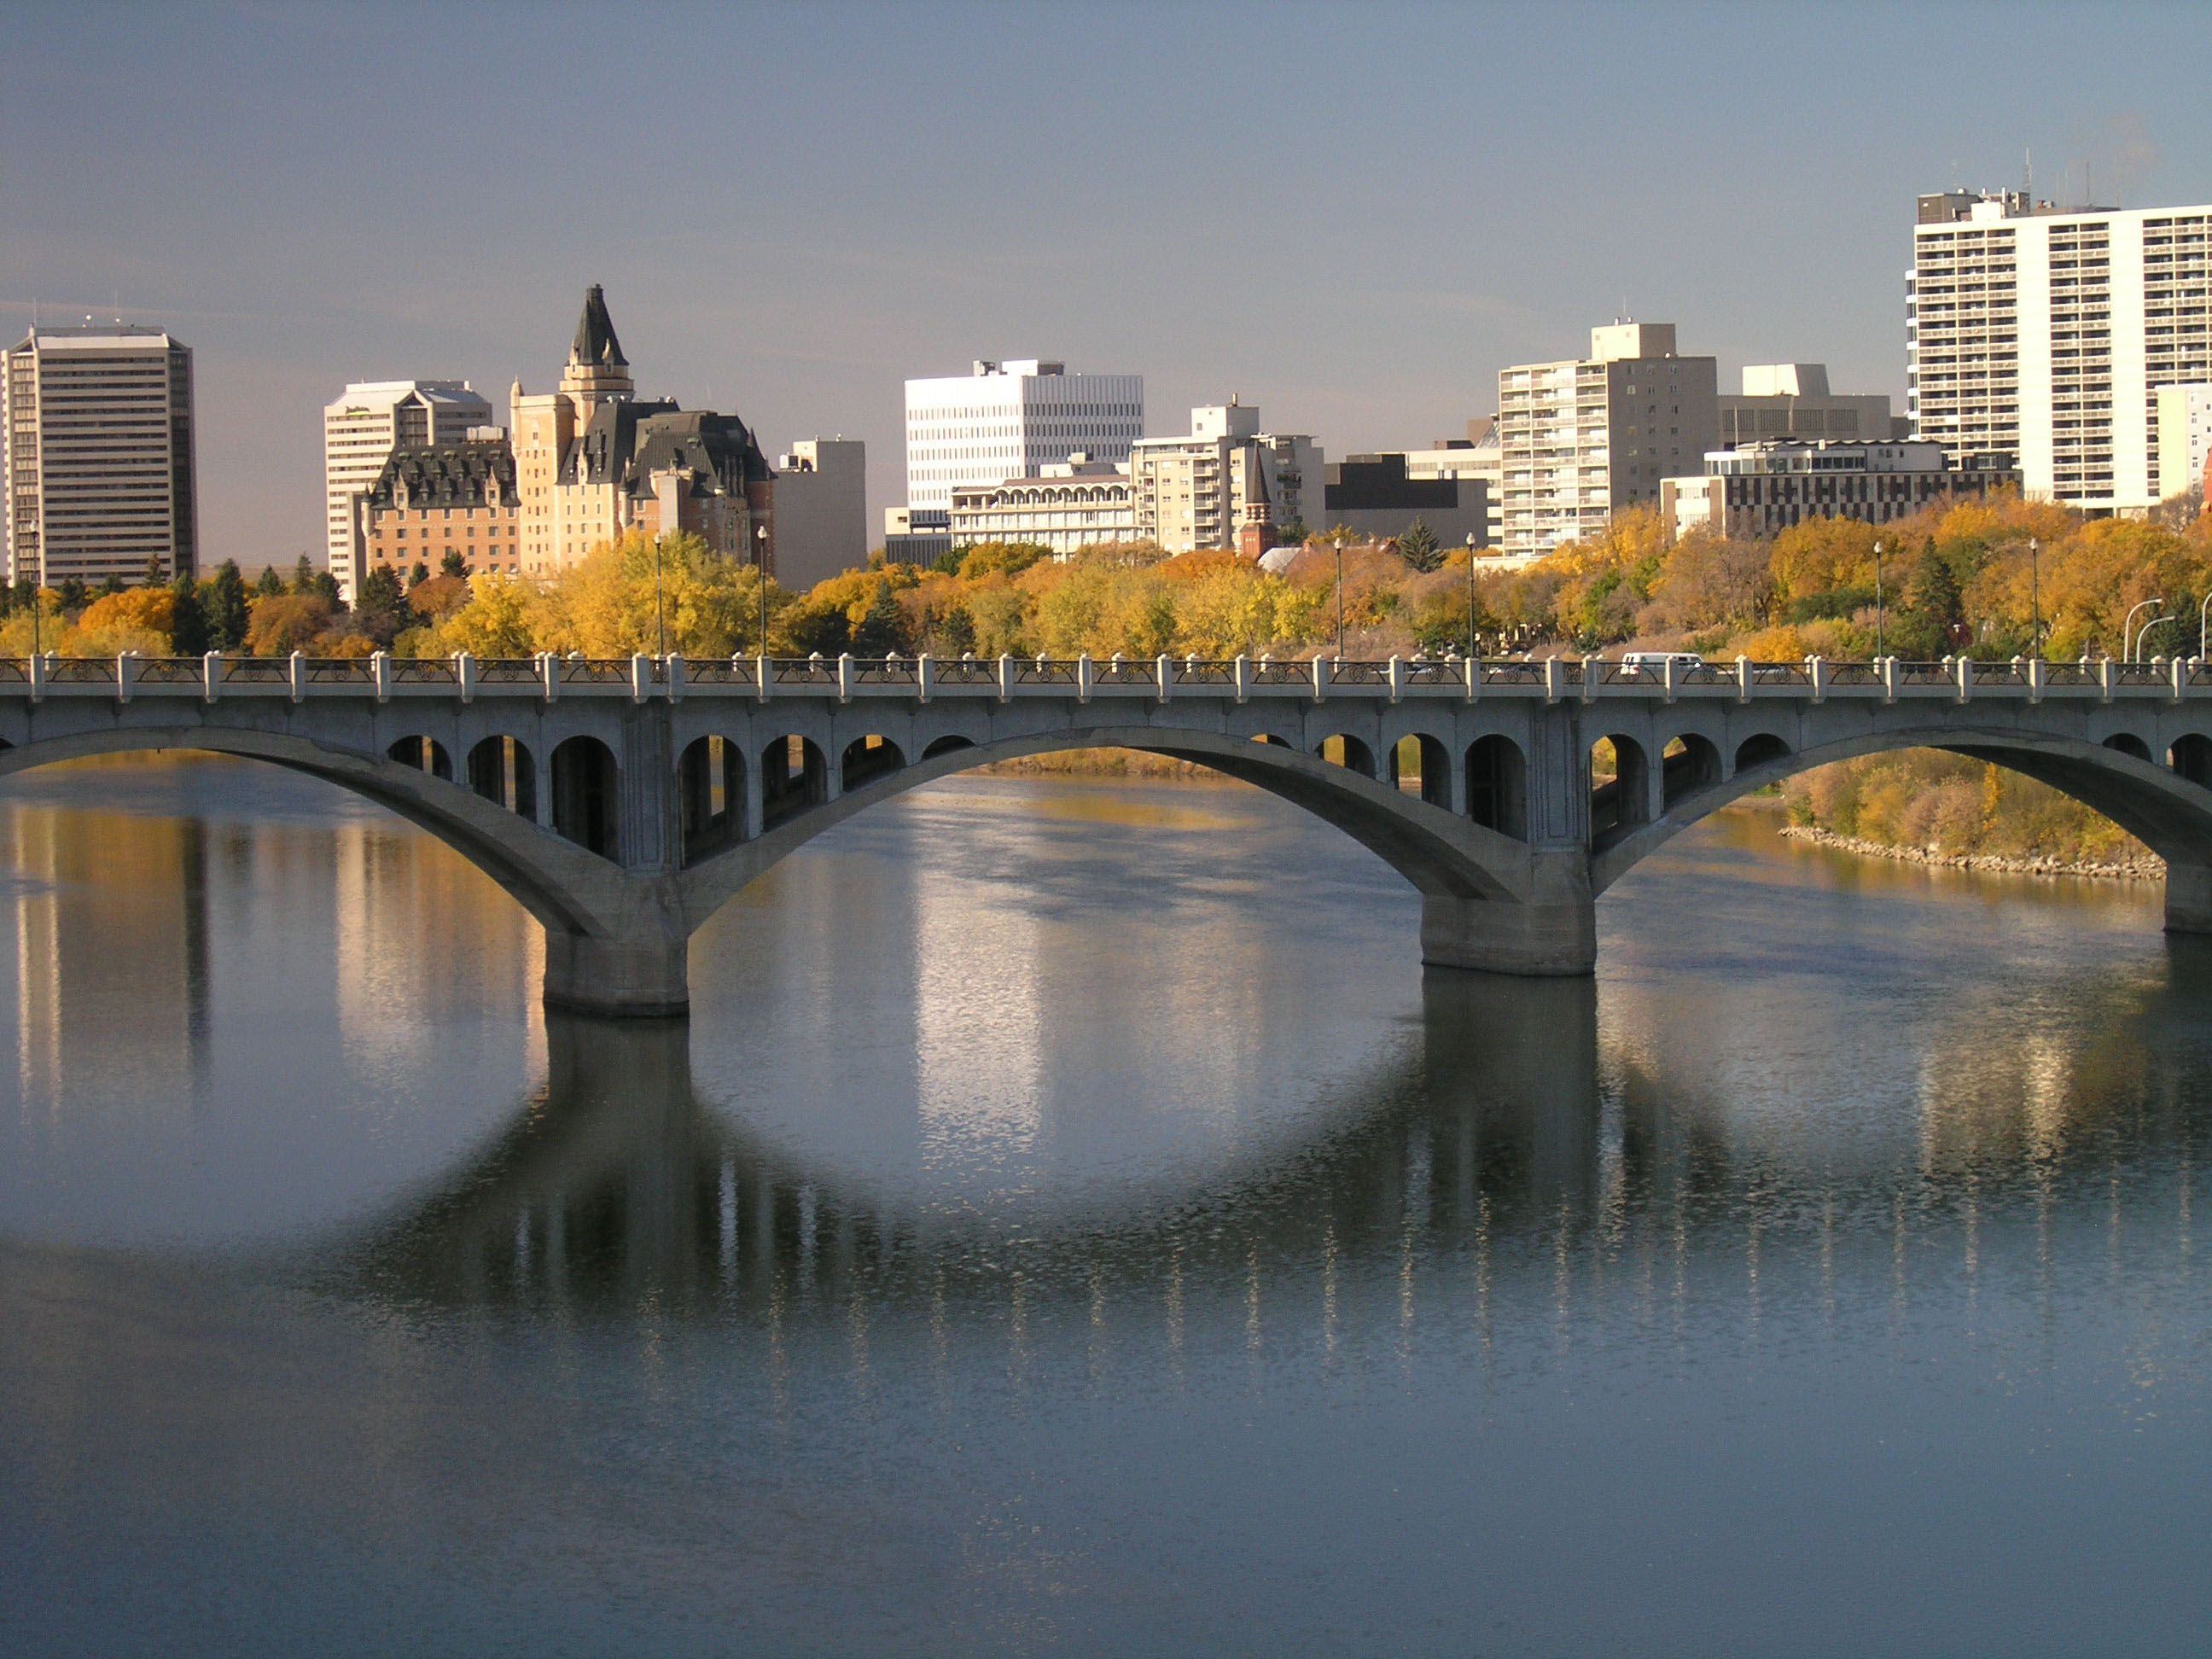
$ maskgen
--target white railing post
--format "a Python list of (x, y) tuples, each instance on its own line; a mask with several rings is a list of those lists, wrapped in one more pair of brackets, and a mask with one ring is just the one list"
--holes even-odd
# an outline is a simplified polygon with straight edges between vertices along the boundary
[(1957, 701), (1962, 704), (1971, 701), (1973, 682), (1972, 659), (1962, 654), (1955, 658), (1954, 671), (1957, 686)]
[(850, 653), (841, 653), (837, 660), (836, 679), (839, 702), (847, 704), (851, 701), (854, 679), (854, 659)]
[(1079, 702), (1086, 703), (1090, 701), (1094, 681), (1094, 666), (1092, 659), (1087, 652), (1079, 653), (1076, 665), (1076, 683)]
[(1740, 704), (1750, 702), (1752, 697), (1753, 674), (1751, 660), (1747, 657), (1740, 654), (1735, 658), (1735, 671)]
[(917, 658), (916, 678), (918, 702), (924, 703), (929, 702), (933, 687), (933, 658), (925, 652)]
[(665, 694), (667, 700), (672, 702), (681, 701), (684, 694), (685, 685), (685, 662), (680, 653), (671, 653), (665, 659), (666, 688)]
[(2114, 693), (2116, 678), (2113, 660), (2107, 655), (2100, 659), (2099, 665), (2099, 679), (2102, 702), (2108, 703), (2112, 702)]
[(1825, 659), (1815, 654), (1805, 659), (1811, 686), (1811, 702), (1815, 704), (1824, 702), (1826, 682)]
[(1164, 703), (1170, 700), (1174, 681), (1174, 665), (1172, 658), (1164, 653), (1157, 659), (1156, 665), (1158, 700)]
[(998, 678), (999, 700), (1003, 703), (1010, 702), (1012, 698), (1014, 685), (1014, 674), (1013, 659), (1010, 654), (1002, 653), (998, 662)]
[(773, 675), (771, 658), (763, 653), (755, 659), (757, 678), (757, 702), (764, 702), (770, 698)]
[(1545, 659), (1545, 684), (1547, 704), (1555, 704), (1563, 700), (1565, 688), (1565, 677), (1563, 659), (1555, 655)]
[(1583, 658), (1582, 663), (1582, 701), (1586, 704), (1593, 703), (1596, 700), (1602, 672), (1602, 659), (1595, 654)]
[(459, 700), (465, 704), (473, 702), (476, 687), (476, 659), (471, 653), (456, 653), (453, 659)]
[(649, 699), (652, 681), (651, 659), (642, 653), (633, 653), (630, 664), (631, 690), (634, 703), (642, 704)]
[(1476, 701), (1480, 694), (1482, 674), (1481, 659), (1471, 651), (1465, 659), (1466, 696), (1465, 700), (1469, 702)]
[(1878, 659), (1878, 670), (1885, 704), (1894, 704), (1897, 695), (1897, 669), (1898, 659), (1893, 654)]
[(1396, 704), (1401, 701), (1404, 683), (1404, 665), (1401, 657), (1395, 653), (1389, 659), (1388, 673), (1390, 703)]
[(2179, 703), (2184, 700), (2188, 679), (2188, 668), (2185, 659), (2178, 655), (2170, 663), (2170, 675), (2173, 702)]
[(371, 653), (369, 663), (374, 697), (378, 703), (389, 702), (392, 683), (392, 659), (388, 651), (380, 649)]
[(1248, 701), (1250, 684), (1249, 659), (1247, 655), (1240, 653), (1234, 660), (1232, 667), (1233, 685), (1236, 703), (1242, 704)]
[(46, 659), (45, 654), (33, 654), (27, 661), (29, 698), (34, 704), (42, 699), (46, 682)]
[(222, 657), (220, 652), (212, 650), (204, 653), (203, 659), (203, 695), (204, 702), (212, 702), (218, 699), (222, 675)]
[[(561, 682), (560, 657), (556, 652), (546, 651), (539, 653), (543, 697), (549, 703), (557, 701)], [(389, 665), (387, 662), (384, 672), (385, 677), (382, 684), (388, 692), (389, 678)]]
[(2027, 677), (2030, 704), (2038, 704), (2041, 702), (2045, 683), (2045, 664), (2040, 656), (2029, 658), (2027, 665)]
[(117, 699), (119, 703), (128, 703), (131, 699), (134, 653), (127, 651), (118, 653), (116, 661), (116, 689)]
[(1329, 659), (1318, 653), (1311, 661), (1311, 678), (1315, 702), (1319, 703), (1325, 700), (1329, 684)]
[(1677, 660), (1670, 652), (1664, 659), (1662, 673), (1663, 698), (1664, 703), (1671, 705), (1675, 702), (1676, 686)]
[(289, 672), (290, 699), (295, 704), (303, 702), (307, 693), (307, 659), (304, 653), (295, 650), (289, 654)]

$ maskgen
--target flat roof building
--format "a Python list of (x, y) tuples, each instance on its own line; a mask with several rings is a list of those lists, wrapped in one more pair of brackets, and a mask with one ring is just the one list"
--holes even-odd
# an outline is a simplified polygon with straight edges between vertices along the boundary
[(1425, 526), (1443, 547), (1465, 546), (1472, 537), (1475, 546), (1486, 546), (1489, 519), (1486, 483), (1480, 477), (1413, 478), (1404, 453), (1353, 455), (1324, 468), (1325, 524), (1332, 529), (1340, 525), (1373, 538), (1395, 538), (1406, 533), (1417, 520)]
[(994, 486), (962, 486), (955, 489), (949, 515), (951, 544), (963, 547), (986, 542), (1025, 543), (1043, 545), (1061, 556), (1084, 546), (1133, 540), (1137, 536), (1128, 465), (1095, 460), (1079, 453), (1064, 463), (1047, 464), (1037, 476), (1009, 478)]
[(1918, 198), (1907, 293), (1909, 404), (1916, 436), (1942, 444), (1955, 465), (1972, 453), (2014, 453), (2027, 493), (2094, 514), (2139, 513), (2157, 503), (2164, 487), (2159, 388), (2212, 380), (2212, 307), (2208, 307), (2212, 205), (2144, 209), (2058, 208), (2018, 192), (1948, 192)]
[(163, 331), (120, 324), (58, 329), (35, 328), (7, 354), (0, 386), (0, 475), (5, 478), (8, 578), (53, 586), (73, 577), (95, 586), (112, 576), (129, 583), (143, 582), (157, 562), (166, 580), (198, 571), (197, 498), (191, 350)]
[(844, 571), (865, 567), (868, 551), (868, 526), (866, 506), (866, 448), (862, 441), (817, 439), (795, 441), (779, 459), (773, 495), (776, 579), (788, 588), (804, 589)]
[(2212, 384), (2166, 386), (2158, 390), (2160, 471), (2156, 492), (2163, 501), (2203, 487), (2212, 457)]
[(1780, 438), (1861, 441), (1902, 441), (1910, 435), (1910, 419), (1892, 414), (1887, 394), (1838, 394), (1831, 392), (1826, 365), (1820, 363), (1747, 365), (1741, 371), (1741, 391), (1736, 394), (1720, 393), (1716, 402), (1719, 445), (1724, 447)]
[(1493, 549), (1502, 547), (1503, 462), (1497, 418), (1493, 416), (1469, 419), (1465, 439), (1434, 439), (1427, 449), (1404, 452), (1407, 477), (1410, 479), (1478, 480), (1484, 485), (1486, 521), (1479, 538), (1479, 546)]
[(2017, 485), (2019, 475), (2008, 455), (1973, 455), (1966, 467), (1951, 467), (1941, 445), (1924, 441), (1880, 442), (1786, 439), (1756, 442), (1706, 454), (1703, 475), (1672, 477), (1662, 482), (1662, 513), (1674, 536), (1700, 532), (1751, 539), (1766, 538), (1808, 519), (1840, 518), (1880, 525), (1911, 515), (1936, 502), (1960, 497), (1980, 497), (1996, 489)]
[(1601, 532), (1620, 507), (1659, 506), (1661, 478), (1681, 473), (1717, 444), (1716, 359), (1678, 356), (1674, 325), (1629, 322), (1593, 327), (1588, 359), (1510, 367), (1500, 373), (1498, 422), (1503, 481), (1502, 543), (1507, 555), (1523, 557)]
[(1144, 428), (1144, 393), (1141, 376), (1068, 374), (1063, 362), (1039, 360), (975, 361), (969, 376), (910, 380), (906, 382), (907, 502), (915, 507), (949, 509), (955, 488), (969, 485), (994, 485), (1013, 477), (1037, 476), (1041, 466), (1064, 462), (1077, 451), (1103, 461), (1127, 461)]

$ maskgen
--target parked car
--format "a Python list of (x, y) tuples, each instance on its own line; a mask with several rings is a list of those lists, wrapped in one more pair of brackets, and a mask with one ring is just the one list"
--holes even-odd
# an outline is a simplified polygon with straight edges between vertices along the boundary
[(1663, 677), (1666, 665), (1671, 661), (1679, 678), (1687, 672), (1704, 668), (1706, 665), (1699, 654), (1686, 652), (1666, 653), (1652, 652), (1626, 653), (1620, 660), (1624, 670), (1632, 673), (1648, 673), (1656, 677)]

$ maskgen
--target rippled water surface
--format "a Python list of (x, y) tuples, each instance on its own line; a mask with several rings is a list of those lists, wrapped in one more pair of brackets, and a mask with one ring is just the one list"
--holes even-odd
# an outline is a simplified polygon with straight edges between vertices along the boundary
[(1784, 842), (1747, 811), (1681, 839), (1602, 901), (1595, 986), (1421, 974), (1413, 892), (1348, 839), (1243, 787), (975, 779), (922, 792), (840, 825), (750, 890), (694, 944), (690, 1026), (550, 1020), (537, 1009), (537, 930), (455, 854), (329, 787), (236, 762), (137, 759), (22, 774), (0, 787), (1, 974), (20, 1056), (0, 1094), (0, 1644), (25, 1653), (2131, 1654), (2200, 1652), (2212, 1614), (2212, 1294), (2194, 1231), (2194, 1162), (2212, 1124), (2212, 953), (2160, 937), (2156, 890), (1867, 865)]

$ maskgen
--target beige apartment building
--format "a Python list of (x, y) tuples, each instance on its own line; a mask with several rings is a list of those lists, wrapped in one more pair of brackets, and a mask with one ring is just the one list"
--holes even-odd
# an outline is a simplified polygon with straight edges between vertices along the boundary
[(514, 456), (503, 437), (446, 445), (410, 447), (392, 453), (368, 489), (356, 493), (357, 577), (363, 580), (377, 568), (389, 568), (404, 582), (418, 563), (432, 576), (441, 574), (447, 553), (458, 554), (471, 574), (514, 575), (520, 573), (520, 515)]
[(1678, 356), (1674, 325), (1630, 322), (1592, 328), (1590, 356), (1583, 360), (1514, 366), (1500, 372), (1498, 424), (1503, 479), (1502, 543), (1508, 556), (1530, 556), (1602, 532), (1620, 507), (1659, 504), (1662, 478), (1685, 474), (1717, 445), (1716, 359)]
[(1130, 474), (1132, 514), (1135, 536), (1155, 542), (1169, 553), (1239, 547), (1248, 529), (1312, 522), (1322, 511), (1322, 450), (1306, 434), (1272, 434), (1261, 432), (1258, 409), (1232, 399), (1231, 404), (1193, 409), (1190, 433), (1185, 436), (1138, 439), (1131, 447)]
[(141, 583), (156, 561), (167, 579), (197, 573), (197, 503), (191, 351), (165, 332), (119, 324), (57, 329), (36, 328), (7, 354), (0, 380), (0, 475), (6, 482), (5, 532), (8, 578), (53, 586), (73, 577), (95, 586), (111, 577)]

